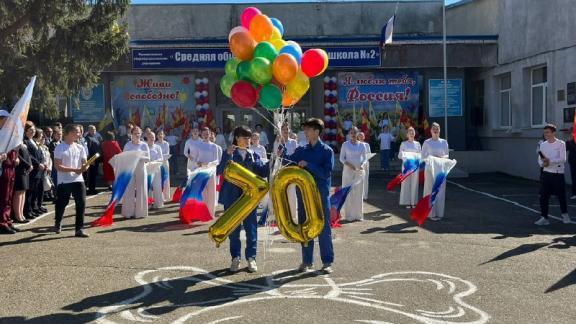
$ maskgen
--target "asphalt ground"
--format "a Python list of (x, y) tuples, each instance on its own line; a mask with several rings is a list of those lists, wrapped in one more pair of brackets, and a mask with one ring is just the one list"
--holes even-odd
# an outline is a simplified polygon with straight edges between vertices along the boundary
[[(576, 323), (576, 224), (565, 225), (554, 219), (549, 227), (537, 227), (532, 224), (538, 217), (538, 183), (497, 174), (474, 175), (466, 179), (450, 179), (447, 187), (446, 218), (440, 222), (428, 222), (419, 228), (409, 218), (409, 211), (397, 205), (398, 192), (388, 193), (384, 187), (391, 177), (373, 171), (369, 199), (364, 203), (366, 221), (346, 224), (333, 232), (336, 259), (331, 276), (315, 272), (303, 274), (293, 271), (300, 263), (300, 245), (288, 242), (269, 227), (259, 228), (258, 262), (259, 272), (251, 274), (244, 270), (234, 275), (227, 271), (230, 261), (227, 242), (217, 249), (206, 233), (210, 224), (181, 225), (178, 219), (178, 206), (173, 204), (151, 212), (149, 218), (125, 220), (117, 212), (116, 223), (110, 228), (88, 228), (89, 239), (74, 238), (74, 207), (67, 209), (63, 233), (52, 234), (53, 212), (22, 228), (21, 234), (0, 236), (0, 323), (83, 323), (93, 321), (108, 323), (156, 322), (161, 323), (512, 323)], [(87, 224), (102, 213), (110, 197), (108, 191), (87, 200)], [(551, 215), (561, 216), (556, 202), (552, 200)], [(576, 221), (576, 201), (571, 201), (569, 209)], [(314, 268), (322, 266), (318, 260)]]

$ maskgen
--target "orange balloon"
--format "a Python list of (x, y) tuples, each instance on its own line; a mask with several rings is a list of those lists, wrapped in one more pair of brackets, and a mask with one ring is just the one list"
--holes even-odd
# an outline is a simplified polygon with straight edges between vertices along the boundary
[(296, 75), (298, 71), (298, 63), (295, 58), (291, 55), (286, 53), (278, 55), (276, 59), (274, 60), (272, 68), (275, 79), (283, 85), (287, 85)]
[(231, 36), (230, 41), (230, 49), (234, 56), (243, 61), (250, 60), (252, 59), (255, 47), (256, 47), (256, 42), (248, 32), (237, 32)]
[(300, 99), (301, 98), (294, 98), (291, 96), (286, 92), (284, 92), (283, 95), (282, 102), (282, 106), (285, 107), (290, 107), (295, 105)]
[(257, 15), (251, 20), (249, 29), (250, 33), (257, 42), (265, 41), (269, 40), (272, 36), (274, 31), (273, 30), (274, 26), (273, 26), (272, 22), (268, 16), (261, 14)]

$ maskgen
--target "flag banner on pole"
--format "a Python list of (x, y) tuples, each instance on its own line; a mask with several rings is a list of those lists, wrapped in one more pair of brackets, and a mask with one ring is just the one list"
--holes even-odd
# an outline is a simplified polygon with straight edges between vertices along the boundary
[(424, 223), (435, 204), (437, 196), (446, 180), (449, 173), (458, 162), (455, 160), (440, 158), (431, 156), (426, 159), (426, 162), (434, 175), (434, 181), (431, 193), (421, 199), (411, 213), (411, 218), (420, 225)]
[(394, 14), (383, 27), (381, 31), (380, 46), (383, 47), (388, 44), (392, 44), (393, 40), (394, 23), (395, 19), (395, 14)]
[(402, 157), (403, 163), (403, 167), (402, 172), (389, 182), (387, 186), (387, 190), (390, 191), (394, 190), (395, 187), (400, 184), (409, 177), (417, 171), (418, 171), (420, 164), (421, 154), (413, 152), (403, 152)]
[(11, 111), (10, 116), (6, 118), (4, 125), (0, 130), (0, 153), (8, 153), (17, 147), (22, 143), (24, 136), (24, 125), (27, 119), (31, 100), (36, 79), (34, 75), (24, 92)]
[(206, 222), (213, 219), (205, 202), (203, 201), (202, 194), (207, 185), (209, 180), (216, 174), (216, 168), (215, 164), (210, 166), (197, 168), (188, 177), (188, 181), (180, 199), (180, 208), (179, 213), (180, 219), (183, 224), (190, 224), (195, 221)]
[[(154, 177), (159, 170), (161, 169), (162, 165), (165, 162), (161, 161), (153, 161), (146, 163), (147, 179), (147, 189), (148, 193), (150, 193), (153, 189), (153, 185)], [(153, 197), (149, 194), (148, 200), (148, 205), (152, 205), (155, 202)]]
[(353, 180), (351, 184), (347, 184), (340, 187), (335, 188), (334, 194), (329, 198), (330, 204), (330, 221), (331, 227), (336, 228), (341, 227), (340, 221), (341, 217), (340, 212), (352, 187), (358, 184), (363, 180), (361, 176), (358, 180)]
[(104, 226), (111, 226), (113, 223), (113, 217), (116, 205), (122, 198), (131, 180), (140, 159), (144, 157), (144, 152), (138, 151), (127, 151), (116, 155), (110, 159), (109, 163), (113, 167), (116, 177), (113, 186), (111, 199), (103, 215), (103, 216), (92, 222), (92, 227)]

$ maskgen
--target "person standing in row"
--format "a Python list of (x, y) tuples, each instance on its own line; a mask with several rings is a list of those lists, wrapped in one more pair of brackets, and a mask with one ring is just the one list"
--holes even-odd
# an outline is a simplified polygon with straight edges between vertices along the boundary
[(34, 219), (38, 214), (25, 213), (26, 193), (29, 188), (29, 175), (33, 168), (33, 165), (26, 144), (22, 144), (17, 148), (18, 154), (18, 158), (20, 162), (16, 167), (15, 181), (14, 185), (13, 204), (12, 203), (15, 220), (19, 223), (27, 223), (29, 219)]
[[(566, 150), (568, 154), (568, 163), (570, 168), (571, 180), (571, 186), (572, 196), (569, 198), (572, 200), (576, 199), (576, 139), (573, 135), (573, 130), (572, 128), (570, 137), (566, 143)], [(539, 146), (537, 150), (540, 150)]]
[(343, 218), (349, 221), (363, 221), (363, 201), (364, 181), (366, 158), (366, 149), (363, 143), (358, 142), (357, 136), (359, 132), (357, 127), (353, 126), (350, 130), (350, 141), (343, 143), (340, 153), (340, 161), (343, 165), (342, 182), (342, 186), (353, 185), (343, 206)]
[[(196, 165), (198, 167), (205, 167), (209, 165), (217, 165), (218, 161), (218, 146), (215, 144), (209, 141), (211, 131), (208, 127), (204, 127), (201, 132), (202, 142), (198, 143), (192, 147), (191, 156), (192, 160)], [(202, 194), (203, 199), (205, 202), (211, 215), (215, 217), (215, 208), (217, 203), (216, 198), (216, 174), (215, 172), (208, 182)]]
[[(88, 149), (88, 159), (92, 158), (95, 155), (101, 153), (101, 149), (99, 137), (97, 136), (96, 129), (95, 125), (88, 125), (88, 131), (85, 137), (85, 142)], [(96, 183), (98, 175), (98, 171), (99, 159), (97, 159), (88, 170), (88, 195), (95, 195), (98, 193), (96, 189)]]
[[(408, 208), (414, 208), (416, 205), (418, 200), (419, 178), (419, 170), (417, 170), (401, 183), (401, 188), (400, 193), (399, 204)], [(421, 155), (422, 150), (419, 142), (415, 140), (415, 130), (413, 127), (409, 127), (407, 131), (407, 140), (402, 142), (399, 149), (398, 157), (402, 162), (407, 158), (408, 154), (414, 154)]]
[[(259, 155), (248, 149), (252, 133), (248, 127), (244, 126), (239, 126), (234, 129), (233, 134), (233, 141), (223, 156), (217, 171), (218, 174), (223, 174), (227, 164), (230, 160), (238, 163), (252, 172), (261, 177), (267, 177), (269, 172), (268, 165), (262, 161)], [(241, 247), (240, 232), (243, 227), (246, 234), (246, 240), (245, 257), (248, 263), (248, 272), (257, 272), (256, 256), (257, 254), (257, 219), (256, 210), (253, 210), (233, 232), (229, 235), (230, 247), (230, 252), (232, 259), (230, 269), (231, 272), (238, 272), (241, 259)], [(223, 205), (225, 210), (229, 208), (242, 194), (242, 190), (238, 187), (224, 179), (221, 189), (220, 201)]]
[[(270, 143), (266, 132), (263, 130), (263, 126), (260, 124), (256, 124), (255, 127), (255, 133), (258, 133), (260, 137), (260, 144), (266, 148), (267, 150)], [(265, 156), (261, 156), (261, 158), (265, 158)]]
[[(147, 181), (148, 192), (152, 191), (152, 196), (154, 200), (153, 207), (157, 209), (164, 207), (164, 200), (162, 188), (161, 177), (161, 171), (159, 167), (153, 173), (147, 170), (148, 178), (152, 176), (152, 182), (150, 183)], [(150, 153), (150, 162), (158, 162), (163, 163), (163, 158), (162, 149), (160, 145), (156, 144), (156, 137), (154, 132), (150, 131), (147, 135), (147, 142)]]
[(263, 161), (268, 161), (266, 149), (263, 145), (260, 144), (260, 134), (255, 132), (252, 135), (250, 149), (259, 155)]
[(166, 178), (164, 184), (162, 188), (163, 196), (164, 201), (166, 202), (171, 200), (170, 189), (170, 165), (169, 161), (170, 149), (170, 143), (165, 140), (165, 133), (163, 130), (159, 130), (157, 136), (157, 144), (161, 147), (163, 160), (163, 166), (167, 172), (165, 174)]
[(58, 173), (57, 195), (55, 210), (55, 233), (59, 234), (62, 229), (61, 225), (65, 209), (69, 202), (71, 193), (75, 201), (76, 216), (75, 221), (75, 236), (85, 238), (90, 236), (83, 231), (86, 194), (86, 189), (82, 175), (88, 168), (86, 164), (87, 156), (83, 147), (76, 142), (83, 136), (78, 125), (67, 125), (64, 130), (64, 142), (60, 143), (55, 149), (54, 153), (55, 159), (54, 163)]
[(131, 140), (124, 147), (124, 151), (139, 151), (144, 152), (143, 156), (140, 160), (128, 185), (124, 197), (122, 207), (122, 215), (127, 218), (143, 218), (148, 216), (148, 196), (147, 179), (146, 164), (150, 159), (150, 151), (148, 145), (141, 141), (142, 131), (138, 126), (132, 127)]
[(227, 147), (227, 145), (225, 137), (222, 133), (222, 131), (220, 127), (216, 127), (215, 132), (215, 144), (216, 144), (221, 147), (222, 150), (225, 150)]
[[(323, 121), (317, 118), (310, 118), (303, 125), (305, 135), (308, 141), (307, 145), (298, 147), (292, 155), (287, 156), (288, 160), (293, 161), (300, 167), (311, 173), (319, 190), (322, 203), (322, 209), (324, 213), (324, 227), (318, 238), (319, 243), (321, 260), (323, 264), (322, 271), (327, 274), (332, 273), (332, 265), (334, 261), (334, 254), (331, 234), (329, 193), (331, 186), (331, 178), (334, 165), (334, 151), (320, 140), (320, 135), (324, 129), (324, 125)], [(298, 271), (305, 272), (311, 271), (313, 266), (314, 244), (314, 239), (305, 244), (301, 244), (302, 252), (302, 261)], [(307, 217), (305, 210), (297, 216), (300, 224), (304, 223)], [(303, 205), (302, 199), (299, 197), (299, 205)]]
[(45, 166), (43, 163), (44, 158), (43, 153), (34, 139), (34, 135), (36, 134), (36, 128), (32, 122), (27, 122), (25, 128), (25, 137), (24, 142), (29, 152), (30, 157), (32, 161), (33, 168), (29, 175), (29, 187), (26, 196), (26, 202), (24, 206), (24, 214), (29, 215), (38, 216), (47, 211), (43, 206), (38, 206), (39, 194), (43, 194), (43, 185), (42, 178), (44, 174)]
[[(54, 160), (54, 151), (57, 146), (61, 143), (62, 139), (62, 129), (58, 127), (54, 127), (53, 132), (53, 139), (48, 145), (48, 149), (53, 163)], [(55, 167), (53, 167), (52, 170), (51, 175), (53, 184), (57, 185), (57, 171)]]
[(370, 145), (369, 143), (365, 141), (365, 134), (362, 132), (358, 132), (358, 141), (364, 145), (365, 147), (366, 157), (366, 161), (364, 181), (364, 186), (363, 199), (366, 200), (368, 199), (369, 183), (369, 175), (370, 165), (369, 158), (371, 154), (371, 150)]
[(391, 144), (395, 139), (389, 131), (388, 125), (386, 125), (382, 128), (382, 132), (379, 134), (378, 139), (380, 142), (380, 150), (381, 156), (380, 154), (381, 169), (389, 172), (389, 164)]
[[(448, 142), (440, 137), (440, 125), (437, 123), (433, 123), (431, 129), (432, 137), (426, 140), (423, 144), (421, 158), (424, 162), (428, 156), (432, 156), (440, 158), (449, 158), (449, 149)], [(436, 202), (429, 215), (428, 218), (433, 221), (440, 221), (444, 216), (446, 183), (445, 181), (436, 197)], [(436, 175), (428, 162), (425, 169), (425, 181), (424, 185), (423, 196), (431, 194)]]
[(191, 132), (191, 137), (185, 142), (184, 153), (184, 154), (187, 158), (187, 168), (188, 172), (190, 172), (194, 171), (197, 167), (197, 166), (191, 155), (192, 151), (194, 148), (194, 146), (203, 141), (201, 139), (199, 136), (199, 131), (197, 128), (193, 128)]
[(566, 159), (566, 145), (563, 141), (556, 138), (556, 126), (549, 124), (544, 127), (544, 135), (545, 141), (540, 144), (538, 162), (543, 169), (541, 180), (540, 197), (541, 217), (534, 224), (540, 226), (549, 225), (549, 200), (551, 195), (555, 195), (558, 197), (564, 224), (571, 224), (571, 219), (568, 213), (565, 188), (565, 180), (564, 175)]
[(106, 132), (104, 135), (104, 140), (101, 145), (103, 166), (103, 175), (104, 179), (107, 184), (109, 189), (111, 189), (115, 179), (114, 171), (112, 167), (109, 162), (114, 156), (121, 153), (122, 151), (119, 144), (115, 139), (115, 136), (113, 132)]
[[(0, 233), (10, 234), (14, 234), (19, 231), (12, 223), (11, 214), (12, 208), (15, 177), (15, 167), (20, 163), (16, 150), (12, 150), (4, 153), (0, 153), (0, 185)], [(9, 113), (4, 110), (0, 110), (0, 130), (4, 125), (8, 116), (9, 118)]]

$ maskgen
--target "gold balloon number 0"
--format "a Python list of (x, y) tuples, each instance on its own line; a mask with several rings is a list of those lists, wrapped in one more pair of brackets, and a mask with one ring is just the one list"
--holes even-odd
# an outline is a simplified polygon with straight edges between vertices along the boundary
[[(313, 178), (308, 171), (295, 166), (282, 168), (274, 179), (271, 192), (271, 197), (280, 233), (289, 240), (305, 243), (317, 237), (324, 227), (324, 217), (320, 194)], [(209, 234), (218, 246), (227, 238), (258, 205), (269, 189), (268, 182), (236, 162), (229, 162), (224, 172), (225, 180), (239, 187), (243, 192), (240, 198), (234, 202), (214, 224), (209, 228)], [(294, 222), (290, 211), (287, 192), (287, 188), (290, 184), (294, 184), (300, 189), (307, 218), (303, 224), (298, 224)]]

